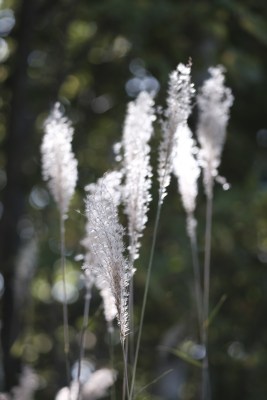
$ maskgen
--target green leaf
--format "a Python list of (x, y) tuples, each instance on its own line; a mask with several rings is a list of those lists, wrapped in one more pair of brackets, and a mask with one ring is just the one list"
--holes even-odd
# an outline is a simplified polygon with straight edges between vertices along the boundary
[(189, 364), (193, 365), (199, 368), (203, 367), (202, 366), (202, 364), (200, 361), (193, 359), (190, 355), (179, 348), (169, 348), (164, 346), (160, 346), (160, 348), (170, 353), (175, 355), (181, 359)]

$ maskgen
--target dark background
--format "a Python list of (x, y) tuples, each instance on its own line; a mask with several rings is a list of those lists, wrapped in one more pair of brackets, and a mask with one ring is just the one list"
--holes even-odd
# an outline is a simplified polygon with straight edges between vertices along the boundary
[[(49, 399), (65, 384), (61, 318), (61, 304), (57, 301), (59, 224), (57, 210), (42, 180), (39, 149), (43, 133), (43, 122), (54, 102), (60, 100), (75, 128), (74, 151), (79, 161), (79, 179), (77, 191), (71, 205), (67, 227), (68, 280), (74, 290), (70, 307), (72, 363), (78, 358), (78, 336), (83, 308), (83, 289), (80, 279), (80, 263), (73, 258), (83, 251), (80, 241), (84, 235), (84, 186), (95, 180), (115, 164), (111, 145), (120, 140), (127, 102), (142, 88), (159, 88), (156, 104), (165, 105), (168, 75), (179, 62), (186, 63), (191, 56), (193, 80), (198, 88), (206, 77), (208, 66), (223, 64), (226, 69), (226, 80), (235, 97), (220, 172), (232, 186), (226, 193), (219, 185), (215, 192), (212, 244), (211, 309), (223, 302), (210, 326), (210, 369), (213, 398), (217, 400), (265, 400), (267, 391), (267, 269), (267, 120), (267, 8), (265, 0), (222, 1), (136, 0), (42, 0), (1, 0), (0, 13), (0, 196), (1, 339), (2, 343), (0, 383), (2, 392), (16, 385), (23, 364), (32, 366), (41, 379), (35, 399)], [(143, 392), (141, 399), (196, 399), (200, 375), (198, 368), (163, 350), (161, 346), (172, 348), (197, 340), (192, 285), (192, 272), (189, 243), (186, 236), (184, 211), (173, 180), (163, 207), (144, 330), (137, 378), (140, 388), (173, 367), (173, 371)], [(98, 368), (109, 364), (108, 346), (100, 299), (95, 292), (91, 313), (90, 330), (86, 355)], [(136, 318), (139, 315), (157, 200), (157, 187), (155, 182), (152, 205), (136, 275)], [(203, 260), (205, 198), (200, 190), (197, 212), (200, 255)], [(158, 125), (153, 143), (152, 159), (156, 166), (159, 131)], [(115, 369), (121, 370), (120, 346), (116, 345)], [(195, 110), (190, 124), (195, 130)]]

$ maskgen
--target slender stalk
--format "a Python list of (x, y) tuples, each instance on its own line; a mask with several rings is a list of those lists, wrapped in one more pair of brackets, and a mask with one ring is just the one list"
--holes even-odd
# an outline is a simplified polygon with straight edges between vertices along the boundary
[[(127, 359), (126, 354), (125, 346), (125, 342), (121, 341), (122, 351), (123, 355), (124, 369), (124, 374), (123, 391), (126, 386), (127, 399), (129, 400), (130, 398), (129, 386), (128, 373)], [(123, 398), (125, 398), (125, 393), (123, 393)]]
[(207, 354), (206, 355), (203, 361), (202, 372), (202, 400), (209, 400), (211, 396), (210, 390), (210, 386), (209, 367), (209, 362)]
[[(135, 353), (134, 344), (134, 311), (134, 292), (133, 294), (134, 283), (133, 285), (134, 273), (131, 277), (129, 284), (129, 333), (127, 336), (126, 335), (124, 348), (125, 352), (125, 364), (128, 371), (128, 367), (129, 363), (132, 366), (134, 362), (134, 351)], [(124, 378), (123, 389), (123, 395), (122, 400), (125, 400), (126, 392), (126, 381)], [(133, 265), (133, 263), (130, 264)]]
[(198, 255), (198, 249), (196, 235), (195, 231), (189, 235), (191, 250), (193, 267), (195, 292), (196, 304), (197, 314), (199, 329), (200, 338), (203, 343), (203, 302), (201, 285), (200, 270)]
[[(132, 364), (134, 360), (134, 328), (135, 330), (134, 323), (134, 274), (133, 274), (130, 280), (129, 289), (129, 327), (130, 331), (128, 336), (127, 339), (127, 361), (130, 361), (130, 364)], [(134, 266), (134, 261), (131, 256), (130, 265)]]
[[(129, 336), (128, 334), (127, 337), (125, 339), (124, 348), (125, 354), (124, 367), (128, 368), (128, 362), (129, 344), (129, 340), (128, 336)], [(125, 375), (124, 373), (123, 386), (123, 391), (122, 400), (125, 400), (126, 396), (126, 382)], [(130, 315), (130, 310), (129, 313)]]
[[(109, 322), (108, 325), (108, 329), (109, 347), (109, 352), (110, 356), (111, 368), (114, 369), (114, 347), (113, 340), (114, 328), (112, 322)], [(115, 386), (113, 383), (111, 390), (111, 400), (116, 400), (116, 393)]]
[(151, 274), (155, 250), (156, 239), (158, 230), (159, 223), (161, 211), (161, 203), (159, 202), (158, 204), (156, 217), (154, 227), (150, 256), (149, 261), (144, 292), (141, 312), (139, 328), (138, 332), (137, 339), (135, 354), (132, 374), (132, 378), (130, 391), (130, 395), (129, 399), (131, 400), (133, 397), (135, 378), (138, 359), (142, 332), (145, 312), (146, 305), (149, 286), (150, 282)]
[(209, 381), (209, 370), (208, 347), (208, 328), (209, 306), (210, 279), (210, 269), (211, 247), (212, 220), (213, 196), (213, 182), (211, 177), (210, 183), (211, 182), (207, 197), (206, 216), (205, 244), (204, 272), (204, 281), (203, 304), (203, 344), (205, 348), (205, 357), (203, 362), (202, 393), (202, 399), (207, 400), (210, 398)]
[(69, 354), (69, 335), (68, 312), (67, 300), (66, 279), (66, 269), (65, 246), (65, 229), (64, 216), (61, 212), (60, 219), (60, 230), (61, 252), (61, 266), (63, 281), (63, 313), (64, 345), (64, 349), (66, 369), (67, 384), (69, 387), (70, 381), (70, 377)]
[(212, 195), (207, 198), (206, 216), (206, 220), (205, 243), (205, 249), (204, 272), (204, 286), (203, 305), (205, 324), (205, 329), (207, 334), (208, 329), (208, 325), (209, 303), (210, 280), (210, 268), (211, 246), (211, 242), (212, 220), (212, 213), (213, 199)]
[(89, 313), (91, 297), (91, 291), (88, 287), (86, 290), (84, 308), (83, 317), (83, 321), (80, 340), (80, 349), (78, 365), (78, 378), (77, 376), (78, 382), (78, 400), (80, 400), (81, 396), (81, 383), (80, 379), (81, 371), (81, 366), (82, 360), (84, 356), (85, 340), (85, 336), (86, 330), (88, 326), (89, 317)]
[[(134, 273), (133, 273), (130, 280), (129, 287), (129, 333), (126, 338), (125, 341), (125, 351), (126, 363), (127, 367), (130, 361), (130, 365), (133, 365), (134, 361), (134, 354), (135, 350), (134, 345), (134, 336), (135, 338), (134, 331), (135, 327), (134, 326)], [(125, 399), (126, 392), (126, 388), (125, 386), (126, 382), (124, 380), (123, 396), (123, 400)], [(130, 264), (133, 268), (134, 264), (134, 259), (131, 253), (130, 258)], [(134, 243), (129, 243), (132, 248), (134, 247)], [(131, 241), (132, 242), (133, 235), (130, 235)]]

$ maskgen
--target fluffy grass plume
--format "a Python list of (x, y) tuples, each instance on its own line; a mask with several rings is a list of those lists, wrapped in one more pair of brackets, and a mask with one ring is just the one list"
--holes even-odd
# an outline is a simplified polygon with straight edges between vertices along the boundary
[(86, 233), (86, 239), (87, 247), (94, 259), (93, 266), (93, 272), (97, 278), (113, 298), (113, 302), (116, 308), (116, 314), (120, 330), (121, 340), (123, 343), (128, 331), (128, 296), (129, 274), (129, 267), (128, 262), (124, 256), (124, 247), (123, 242), (124, 228), (119, 224), (117, 209), (109, 192), (103, 182), (95, 187), (94, 193), (88, 195), (86, 201), (86, 214), (87, 218)]
[(152, 170), (150, 164), (150, 146), (149, 142), (153, 133), (153, 123), (155, 119), (153, 96), (146, 92), (141, 92), (135, 101), (129, 103), (124, 124), (122, 140), (120, 145), (122, 156), (122, 172), (124, 176), (123, 195), (123, 201), (125, 208), (125, 212), (128, 218), (128, 231), (130, 243), (129, 250), (131, 260), (136, 260), (139, 256), (140, 241), (147, 221), (147, 214), (151, 199), (150, 190), (151, 186)]
[(73, 136), (74, 130), (69, 120), (65, 117), (60, 109), (60, 104), (56, 102), (49, 116), (46, 120), (44, 126), (44, 130), (45, 132), (41, 146), (43, 179), (48, 182), (48, 186), (61, 213), (66, 219), (70, 201), (74, 193), (78, 177), (77, 168), (77, 161), (73, 153), (71, 144)]
[(204, 185), (207, 196), (212, 196), (212, 188), (214, 179), (218, 176), (218, 170), (221, 160), (221, 155), (225, 141), (226, 135), (226, 128), (229, 118), (229, 111), (234, 99), (230, 88), (225, 87), (224, 67), (220, 66), (209, 68), (210, 77), (205, 81), (197, 97), (197, 101), (199, 112), (197, 131), (197, 135), (200, 146), (199, 159), (204, 172)]

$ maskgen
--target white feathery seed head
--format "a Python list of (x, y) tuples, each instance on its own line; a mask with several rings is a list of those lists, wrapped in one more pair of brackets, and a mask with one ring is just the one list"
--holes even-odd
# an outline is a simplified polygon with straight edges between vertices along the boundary
[(111, 292), (110, 287), (104, 279), (103, 279), (101, 274), (96, 274), (97, 268), (97, 260), (95, 260), (94, 254), (90, 252), (90, 237), (86, 237), (81, 243), (86, 247), (87, 251), (85, 257), (85, 262), (82, 268), (84, 275), (83, 274), (86, 290), (86, 296), (91, 296), (91, 290), (93, 285), (95, 285), (99, 291), (102, 298), (104, 310), (104, 315), (107, 323), (109, 324), (115, 319), (117, 315), (117, 311), (113, 294)]
[(107, 194), (108, 199), (112, 198), (112, 201), (115, 207), (119, 206), (121, 202), (122, 193), (122, 189), (121, 184), (123, 175), (121, 171), (114, 170), (116, 171), (109, 171), (104, 174), (104, 176), (98, 179), (97, 183), (92, 183), (86, 186), (85, 189), (89, 194), (95, 194), (99, 193), (99, 187), (102, 187), (103, 190), (100, 193), (101, 199)]
[(150, 190), (151, 186), (152, 170), (150, 164), (150, 147), (149, 142), (153, 133), (153, 122), (155, 121), (154, 102), (152, 95), (146, 92), (141, 92), (138, 96), (136, 100), (129, 103), (124, 125), (121, 144), (116, 143), (116, 147), (121, 149), (122, 157), (122, 168), (124, 176), (123, 196), (123, 200), (125, 212), (128, 218), (128, 232), (130, 240), (129, 250), (132, 261), (139, 257), (140, 240), (147, 222), (147, 215), (151, 198)]
[(169, 82), (166, 116), (173, 130), (175, 130), (179, 123), (186, 123), (191, 113), (191, 106), (192, 98), (195, 93), (195, 89), (193, 84), (191, 82), (191, 61), (186, 65), (180, 63), (174, 71), (170, 73)]
[(87, 252), (85, 258), (85, 262), (82, 268), (84, 275), (83, 274), (86, 290), (86, 296), (91, 296), (91, 290), (93, 285), (95, 285), (99, 291), (103, 302), (104, 316), (107, 323), (109, 327), (113, 325), (111, 324), (117, 315), (117, 310), (114, 297), (111, 291), (110, 284), (109, 286), (104, 278), (103, 280), (102, 274), (99, 274), (98, 271), (97, 260), (94, 260), (94, 257), (92, 253), (90, 253), (90, 239), (91, 238), (87, 237), (88, 243), (86, 243), (86, 239), (81, 243), (87, 248)]
[(207, 196), (211, 195), (212, 185), (214, 179), (218, 174), (218, 169), (221, 159), (221, 155), (225, 141), (226, 135), (226, 128), (229, 118), (229, 111), (234, 99), (230, 88), (225, 87), (224, 67), (220, 66), (209, 68), (210, 77), (205, 81), (197, 96), (197, 101), (199, 112), (197, 131), (198, 140), (201, 147), (199, 155), (200, 162), (204, 172), (204, 185)]
[(45, 132), (41, 146), (43, 179), (48, 182), (49, 188), (58, 206), (61, 213), (66, 217), (69, 208), (69, 204), (74, 192), (78, 178), (77, 167), (77, 161), (74, 156), (71, 144), (74, 131), (69, 120), (65, 117), (63, 115), (60, 109), (60, 104), (56, 102), (49, 116), (46, 120), (44, 126), (44, 130)]
[(110, 323), (116, 318), (117, 314), (117, 310), (115, 302), (115, 299), (111, 291), (110, 287), (102, 277), (98, 275), (97, 279), (96, 280), (96, 285), (99, 291), (103, 301), (104, 313), (105, 319), (107, 323)]
[(167, 108), (165, 112), (165, 119), (162, 124), (162, 133), (163, 137), (160, 145), (159, 152), (158, 177), (159, 183), (160, 203), (162, 203), (164, 198), (166, 195), (166, 190), (170, 183), (170, 179), (172, 168), (173, 157), (175, 156), (175, 134), (179, 125), (183, 125), (187, 123), (188, 118), (191, 112), (192, 105), (191, 107), (192, 98), (195, 92), (194, 86), (191, 82), (191, 62), (186, 65), (180, 63), (177, 67), (176, 70), (171, 73), (169, 79), (169, 85), (167, 101)]
[(189, 236), (191, 237), (195, 224), (193, 216), (195, 210), (198, 191), (198, 187), (197, 182), (200, 175), (200, 167), (197, 158), (196, 158), (198, 151), (195, 140), (193, 139), (191, 131), (187, 124), (180, 124), (177, 129), (175, 135), (176, 139), (175, 140), (176, 147), (175, 152), (175, 156), (173, 160), (173, 172), (178, 180), (178, 189), (182, 198), (182, 202), (188, 217), (188, 224), (187, 228)]
[(86, 242), (89, 251), (93, 256), (94, 263), (93, 270), (97, 280), (101, 280), (101, 285), (106, 285), (109, 294), (113, 297), (113, 301), (116, 307), (116, 313), (121, 335), (121, 340), (124, 340), (128, 331), (128, 303), (129, 269), (128, 263), (124, 256), (124, 251), (123, 238), (124, 232), (123, 227), (119, 224), (117, 208), (115, 207), (111, 198), (105, 188), (101, 184), (95, 188), (94, 193), (87, 196), (86, 203), (86, 214), (87, 218), (86, 231)]
[[(83, 240), (83, 244), (87, 250), (85, 258), (85, 266), (84, 268), (87, 285), (94, 283), (98, 289), (103, 301), (105, 319), (109, 323), (113, 321), (117, 314), (117, 311), (114, 298), (109, 286), (106, 281), (101, 275), (95, 273), (95, 266), (97, 262), (94, 255), (91, 251), (91, 237), (87, 235), (87, 237)], [(85, 189), (89, 194), (95, 196), (95, 201), (103, 202), (106, 199), (108, 203), (112, 200), (113, 205), (115, 209), (118, 207), (121, 201), (121, 187), (122, 173), (119, 171), (109, 171), (102, 177), (98, 179), (97, 183), (93, 183), (86, 186)]]

